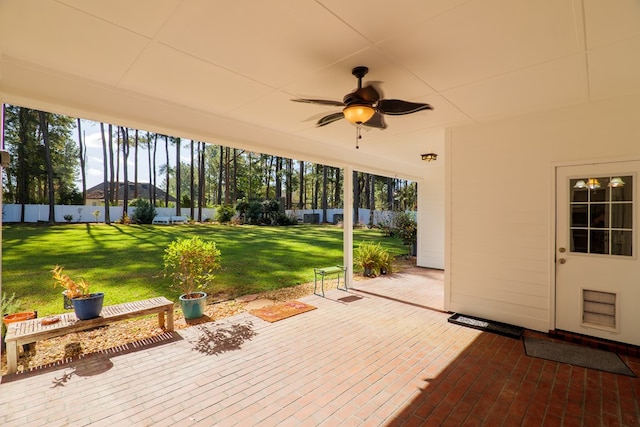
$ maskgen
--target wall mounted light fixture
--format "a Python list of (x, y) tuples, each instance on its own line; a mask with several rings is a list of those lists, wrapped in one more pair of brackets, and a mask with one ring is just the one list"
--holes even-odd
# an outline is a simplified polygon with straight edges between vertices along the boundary
[(421, 159), (424, 161), (429, 161), (427, 162), (433, 161), (437, 159), (437, 154), (435, 153), (428, 153), (424, 154), (421, 154)]

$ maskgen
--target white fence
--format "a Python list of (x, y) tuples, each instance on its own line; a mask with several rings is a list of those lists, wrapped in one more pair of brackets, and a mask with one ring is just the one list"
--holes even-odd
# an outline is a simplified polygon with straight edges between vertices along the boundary
[[(55, 222), (86, 223), (105, 222), (105, 207), (88, 205), (55, 205)], [(334, 223), (342, 222), (343, 209), (327, 209), (327, 219), (323, 218), (323, 209), (307, 210), (287, 210), (286, 214), (296, 218), (300, 222)], [(24, 222), (28, 223), (49, 222), (49, 205), (25, 205)], [(20, 222), (20, 204), (3, 204), (2, 209), (2, 221), (7, 223)], [(393, 215), (393, 211), (377, 211), (373, 212), (373, 224), (388, 223)], [(360, 208), (358, 212), (356, 223), (369, 224), (371, 219), (371, 209)], [(116, 221), (122, 217), (123, 206), (111, 206), (109, 210), (111, 222)], [(176, 216), (176, 208), (156, 208), (157, 216)], [(202, 221), (215, 219), (215, 208), (202, 208)], [(181, 208), (181, 216), (190, 217), (191, 208)], [(128, 213), (130, 217), (134, 212), (136, 207), (128, 206)], [(198, 210), (194, 209), (195, 219), (198, 220)], [(68, 222), (65, 218), (66, 214), (72, 217)]]
[[(80, 205), (55, 205), (55, 222), (86, 223), (105, 222), (105, 206)], [(45, 222), (49, 222), (49, 205), (35, 205), (29, 204), (25, 205), (24, 222), (30, 223)], [(7, 223), (14, 222), (20, 222), (20, 204), (4, 204), (2, 208), (2, 221)], [(121, 218), (123, 213), (123, 206), (109, 206), (110, 220), (113, 222)], [(176, 208), (156, 208), (157, 216), (176, 216)], [(202, 208), (202, 220), (210, 219), (213, 220), (215, 216), (215, 209), (211, 208)], [(181, 216), (190, 216), (190, 208), (181, 208)], [(129, 206), (127, 212), (130, 217), (137, 207)], [(194, 209), (196, 220), (198, 216), (198, 210)], [(66, 214), (70, 216), (71, 220), (67, 221), (65, 218)]]

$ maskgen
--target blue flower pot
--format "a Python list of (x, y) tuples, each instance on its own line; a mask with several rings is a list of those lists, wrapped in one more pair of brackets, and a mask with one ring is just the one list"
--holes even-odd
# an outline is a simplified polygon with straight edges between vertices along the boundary
[(104, 293), (91, 293), (87, 298), (77, 297), (72, 299), (73, 306), (76, 316), (80, 320), (86, 320), (99, 317), (102, 309), (104, 297)]
[(207, 294), (204, 292), (195, 292), (197, 293), (190, 294), (188, 298), (186, 294), (181, 295), (179, 299), (184, 316), (187, 320), (191, 319), (195, 319), (200, 317), (204, 315), (204, 311), (206, 306), (206, 302)]

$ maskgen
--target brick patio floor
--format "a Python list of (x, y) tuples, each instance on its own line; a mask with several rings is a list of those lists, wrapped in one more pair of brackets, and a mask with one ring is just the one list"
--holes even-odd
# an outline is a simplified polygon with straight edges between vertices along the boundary
[[(318, 309), (271, 324), (246, 313), (214, 323), (195, 326), (142, 344), (93, 355), (54, 367), (3, 377), (0, 386), (0, 426), (94, 425), (99, 426), (232, 426), (301, 426), (497, 425), (640, 426), (640, 379), (596, 371), (525, 356), (522, 341), (461, 327), (447, 322), (449, 314), (442, 312), (442, 272), (415, 268), (407, 272), (356, 283), (349, 293), (333, 289), (325, 297), (311, 296), (300, 299)], [(639, 375), (640, 359), (628, 356), (621, 357)]]

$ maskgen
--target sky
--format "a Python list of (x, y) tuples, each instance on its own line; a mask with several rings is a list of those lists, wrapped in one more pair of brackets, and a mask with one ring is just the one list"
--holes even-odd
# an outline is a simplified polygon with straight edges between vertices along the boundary
[[(87, 151), (86, 156), (87, 162), (86, 171), (87, 189), (99, 184), (103, 182), (104, 171), (104, 164), (100, 124), (89, 120), (81, 120), (82, 133), (86, 142)], [(142, 146), (139, 150), (138, 173), (138, 181), (141, 183), (149, 181), (148, 153)], [(190, 140), (183, 140), (181, 147), (181, 162), (185, 163), (190, 163)], [(164, 138), (158, 146), (156, 161), (156, 167), (158, 168), (166, 163), (164, 145)], [(134, 167), (134, 150), (131, 149), (128, 161), (128, 172), (130, 181), (133, 181)], [(169, 152), (170, 165), (175, 166), (175, 147), (170, 145)], [(82, 189), (81, 177), (79, 173), (75, 184), (80, 192)], [(77, 128), (73, 130), (72, 138), (78, 145), (78, 131)], [(120, 180), (124, 179), (123, 176), (122, 154), (121, 153), (120, 166)], [(108, 132), (108, 125), (105, 123), (105, 133)], [(162, 179), (158, 176), (158, 187)], [(130, 138), (133, 138), (133, 133), (130, 131)], [(146, 131), (141, 131), (142, 135), (146, 134)], [(117, 129), (114, 125), (114, 131)]]

